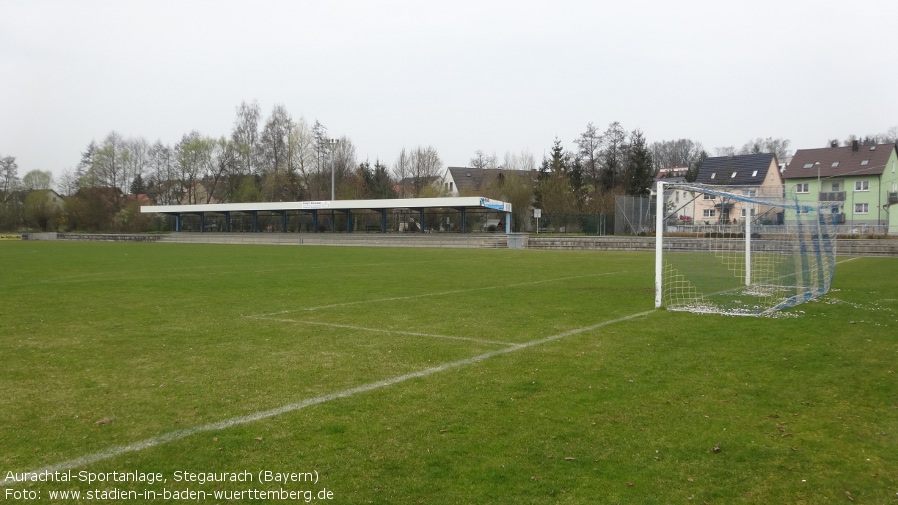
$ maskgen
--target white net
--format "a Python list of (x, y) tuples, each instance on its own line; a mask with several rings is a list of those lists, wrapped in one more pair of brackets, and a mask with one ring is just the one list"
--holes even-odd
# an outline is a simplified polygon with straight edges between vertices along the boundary
[[(665, 185), (659, 197), (664, 204), (663, 223), (656, 231), (661, 239), (660, 260), (657, 266), (656, 305), (662, 305), (668, 309), (734, 315), (768, 315), (774, 311), (788, 308), (820, 296), (828, 291), (834, 275), (837, 215), (830, 214), (830, 202), (800, 201), (793, 195), (784, 195), (780, 186), (763, 194), (763, 188), (704, 186), (691, 184)], [(675, 200), (670, 196), (677, 191)]]

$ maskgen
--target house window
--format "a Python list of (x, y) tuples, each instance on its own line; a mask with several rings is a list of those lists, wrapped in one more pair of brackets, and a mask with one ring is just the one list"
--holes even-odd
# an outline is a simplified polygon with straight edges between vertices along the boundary
[(840, 190), (840, 183), (838, 182), (833, 182), (831, 191), (834, 192), (839, 192)]
[(712, 173), (710, 178), (713, 179), (715, 179), (716, 175), (716, 171), (715, 173)]
[(449, 191), (453, 191), (454, 190), (453, 187), (454, 183), (453, 182), (449, 182)]
[(855, 181), (855, 191), (869, 191), (869, 181), (865, 180)]
[(839, 162), (837, 161), (835, 162), (833, 162), (831, 166), (833, 168), (837, 168), (839, 166)]
[(796, 193), (809, 193), (809, 183), (797, 183), (796, 186)]
[[(743, 208), (741, 211), (741, 215), (743, 218), (746, 217), (746, 209)], [(751, 208), (750, 214), (751, 216), (755, 216), (755, 209), (753, 208)]]
[(715, 217), (716, 211), (715, 213), (715, 209), (704, 209), (703, 212), (703, 217)]
[(869, 160), (862, 160), (861, 165), (862, 166), (866, 166), (869, 162)]
[(731, 178), (735, 178), (737, 174), (737, 172), (733, 172), (731, 176)]
[(716, 199), (716, 195), (705, 193), (703, 195), (703, 200), (714, 200)]
[(747, 196), (752, 197), (756, 196), (757, 192), (757, 190), (753, 189), (749, 189), (751, 190), (746, 190), (745, 193)]
[(805, 170), (806, 169), (809, 169), (813, 167), (814, 166), (813, 163), (808, 163), (804, 165)]
[(869, 207), (867, 203), (856, 203), (854, 212), (857, 214), (868, 214), (869, 212)]
[(756, 177), (758, 173), (757, 169), (756, 171), (755, 169), (752, 174), (752, 177)]

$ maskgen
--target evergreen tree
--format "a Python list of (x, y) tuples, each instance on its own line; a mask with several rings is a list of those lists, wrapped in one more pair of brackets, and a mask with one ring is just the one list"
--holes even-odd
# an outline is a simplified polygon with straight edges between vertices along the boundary
[(709, 157), (706, 151), (702, 150), (699, 154), (695, 162), (691, 164), (685, 176), (685, 180), (688, 182), (693, 182), (696, 180), (702, 165), (705, 159)]
[(147, 188), (140, 173), (137, 173), (132, 181), (129, 189), (129, 193), (135, 195), (148, 193)]
[(619, 122), (612, 122), (602, 136), (604, 148), (603, 151), (603, 162), (601, 178), (601, 186), (604, 191), (610, 191), (619, 184), (620, 175), (622, 174), (626, 153), (626, 134)]
[(370, 197), (376, 199), (396, 198), (397, 194), (393, 186), (393, 182), (388, 171), (388, 167), (378, 160), (375, 163), (370, 182), (369, 189)]
[(625, 172), (625, 190), (628, 195), (639, 196), (646, 196), (650, 194), (654, 176), (654, 170), (651, 153), (648, 148), (644, 135), (641, 131), (637, 129), (630, 134), (630, 139)]

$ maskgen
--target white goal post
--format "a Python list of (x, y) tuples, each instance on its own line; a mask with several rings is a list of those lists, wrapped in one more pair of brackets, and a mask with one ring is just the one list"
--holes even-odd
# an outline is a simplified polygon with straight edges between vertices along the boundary
[(681, 183), (670, 184), (659, 181), (657, 185), (655, 288), (655, 307), (673, 310), (734, 315), (765, 315), (800, 304), (823, 295), (830, 289), (835, 267), (837, 214), (832, 214), (833, 203), (798, 199), (797, 194), (785, 195), (782, 188), (715, 186)]

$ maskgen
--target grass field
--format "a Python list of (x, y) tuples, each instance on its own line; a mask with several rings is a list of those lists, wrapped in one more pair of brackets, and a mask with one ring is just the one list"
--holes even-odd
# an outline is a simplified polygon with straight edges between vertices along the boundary
[[(831, 294), (773, 318), (737, 318), (653, 310), (653, 255), (644, 253), (31, 242), (0, 242), (0, 390), (4, 391), (0, 411), (0, 501), (13, 501), (28, 490), (42, 503), (67, 502), (56, 491), (155, 492), (161, 504), (164, 491), (210, 492), (199, 503), (252, 502), (250, 491), (311, 491), (314, 500), (350, 504), (569, 503), (898, 503), (898, 259), (842, 257)], [(237, 474), (250, 471), (254, 482), (186, 482), (181, 472)], [(15, 482), (23, 472), (74, 476), (70, 482)], [(257, 482), (264, 472), (291, 473), (301, 482)], [(159, 472), (165, 482), (119, 482)], [(83, 483), (78, 476), (104, 476), (106, 482)], [(214, 497), (214, 491), (237, 491), (245, 494)]]

